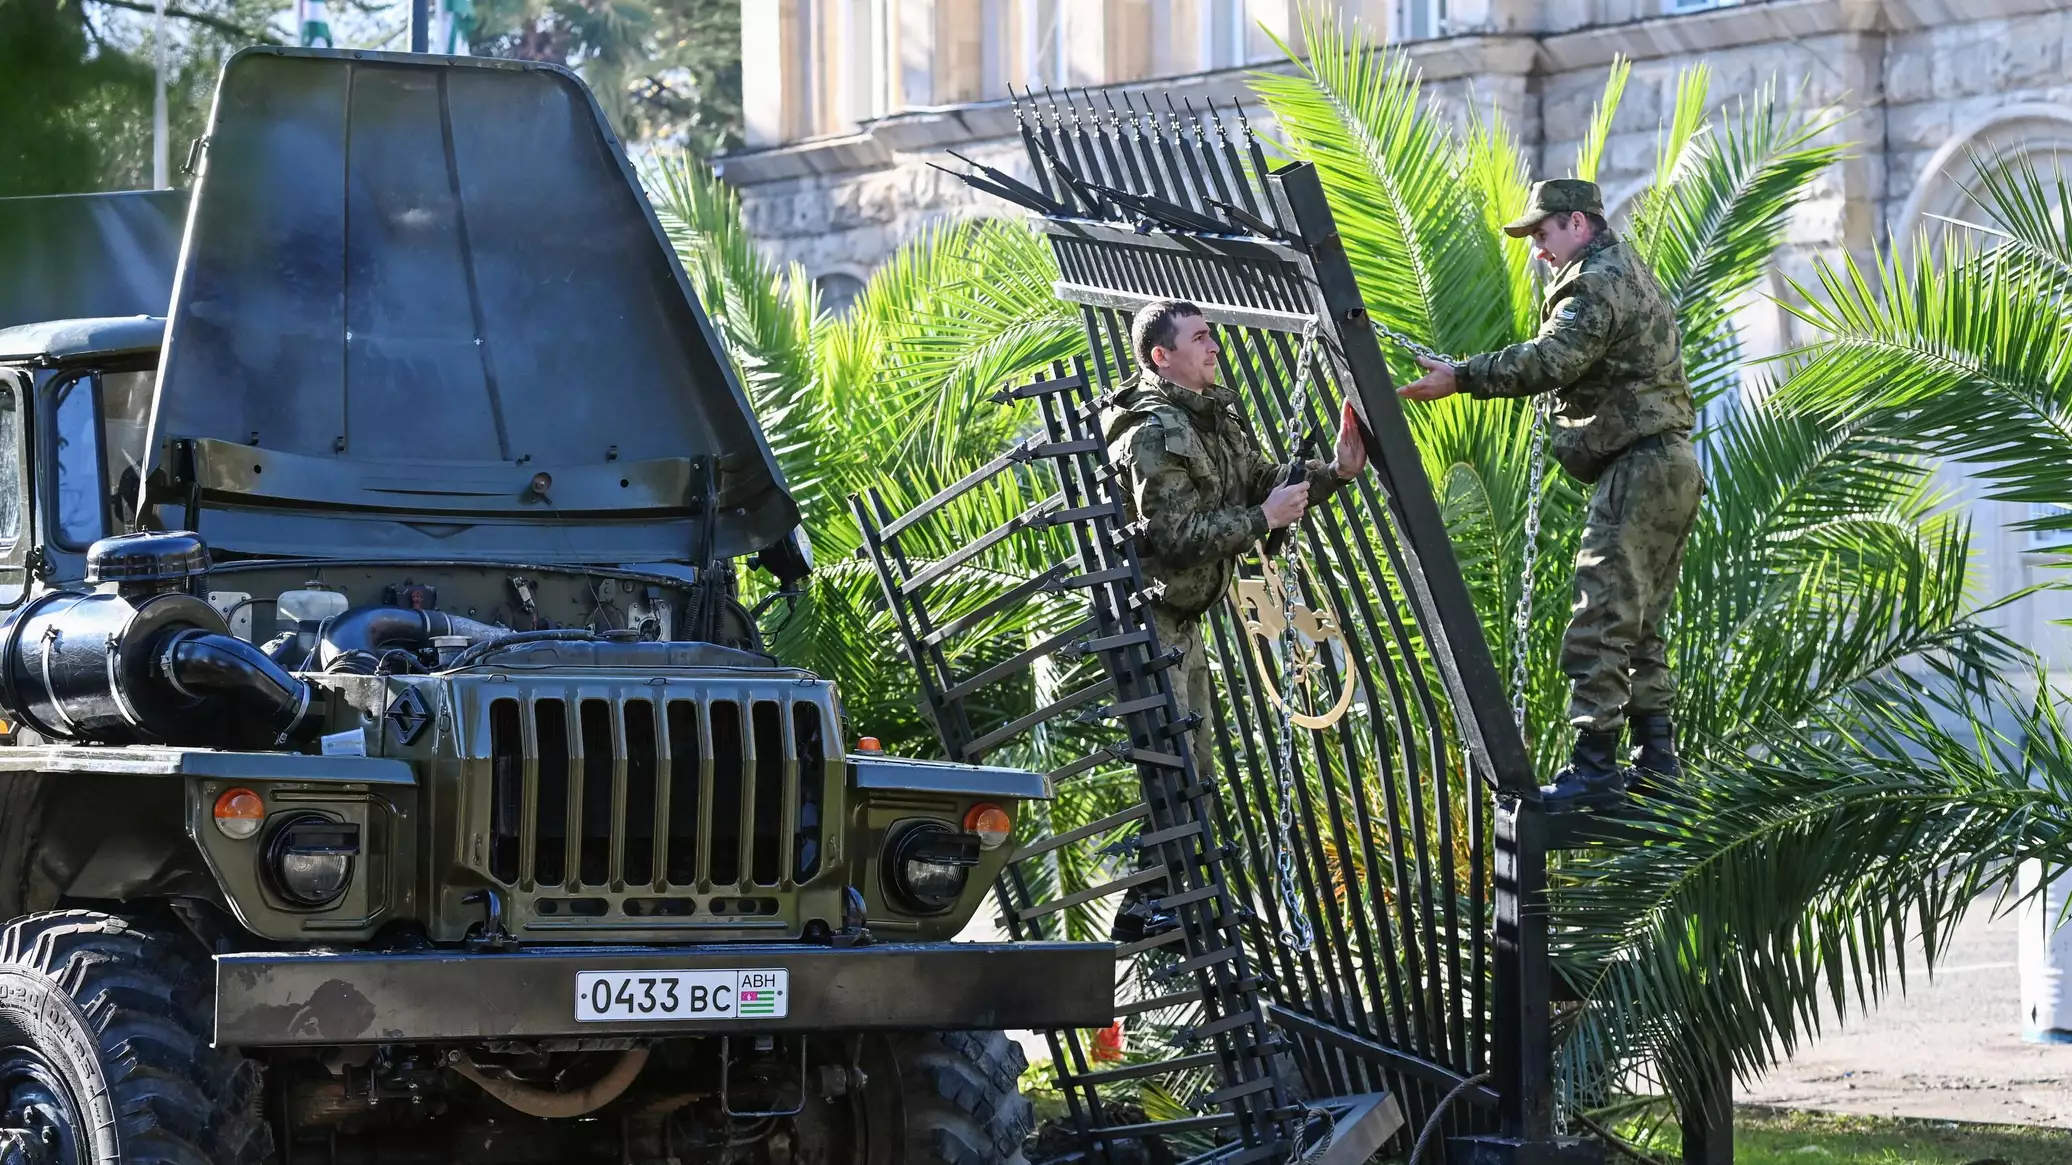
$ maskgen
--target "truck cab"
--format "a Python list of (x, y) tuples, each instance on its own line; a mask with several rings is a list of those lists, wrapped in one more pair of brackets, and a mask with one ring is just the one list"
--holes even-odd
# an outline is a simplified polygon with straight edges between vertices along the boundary
[(139, 316), (68, 320), (0, 329), (0, 486), (0, 527), (7, 548), (0, 552), (0, 606), (12, 606), (24, 598), (31, 576), (54, 582), (76, 582), (84, 576), (85, 551), (94, 541), (122, 531), (133, 514), (164, 318)]
[(75, 582), (83, 576), (85, 547), (124, 526), (117, 494), (128, 480), (129, 510), (134, 511), (137, 468), (141, 465), (150, 403), (188, 205), (182, 190), (152, 190), (0, 199), (0, 391), (0, 406), (18, 410), (0, 418), (0, 531), (0, 608), (20, 601), (30, 577)]

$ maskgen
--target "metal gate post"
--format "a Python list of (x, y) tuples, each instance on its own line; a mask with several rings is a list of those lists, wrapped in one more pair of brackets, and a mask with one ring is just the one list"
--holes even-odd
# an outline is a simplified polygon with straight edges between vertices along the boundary
[(1544, 906), (1547, 830), (1545, 814), (1536, 803), (1520, 801), (1500, 809), (1497, 819), (1496, 889), (1497, 893), (1495, 1027), (1493, 1065), (1500, 1097), (1500, 1127), (1504, 1137), (1519, 1141), (1541, 1141), (1553, 1136), (1551, 1008), (1547, 917)]
[(1675, 1096), (1681, 1128), (1681, 1152), (1684, 1165), (1732, 1165), (1734, 1156), (1733, 1067), (1731, 1060), (1723, 1058), (1711, 1073), (1687, 1086), (1692, 1094)]
[(1452, 554), (1416, 555), (1418, 546), (1449, 546), (1450, 539), (1394, 387), (1314, 164), (1297, 162), (1274, 172), (1313, 263), (1323, 307), (1354, 385), (1373, 465), (1405, 529), (1406, 585), (1422, 589), (1438, 620), (1427, 631), (1472, 761), (1493, 778), (1497, 792), (1492, 1076), (1499, 1098), (1499, 1135), (1457, 1138), (1449, 1143), (1449, 1158), (1459, 1165), (1582, 1165), (1604, 1159), (1597, 1143), (1554, 1135), (1551, 987), (1545, 894), (1549, 832), (1530, 761), (1457, 561)]
[(1479, 618), (1455, 557), (1451, 553), (1417, 554), (1418, 546), (1449, 547), (1451, 541), (1375, 335), (1314, 164), (1294, 163), (1273, 172), (1293, 214), (1295, 227), (1312, 260), (1323, 308), (1337, 340), (1336, 351), (1350, 371), (1372, 464), (1404, 527), (1403, 551), (1410, 561), (1405, 584), (1423, 591), (1438, 623), (1425, 629), (1443, 680), (1460, 714), (1457, 724), (1474, 758), (1500, 789), (1536, 800), (1537, 788), (1522, 738), (1514, 724), (1500, 675), (1485, 643)]

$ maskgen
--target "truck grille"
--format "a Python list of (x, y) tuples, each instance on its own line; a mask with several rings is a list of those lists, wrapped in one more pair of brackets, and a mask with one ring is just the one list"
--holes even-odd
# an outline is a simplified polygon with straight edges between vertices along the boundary
[(491, 786), (489, 872), (498, 881), (525, 888), (684, 890), (781, 886), (810, 880), (820, 870), (823, 792), (829, 754), (821, 706), (812, 702), (766, 699), (620, 699), (543, 696), (492, 699), (488, 719)]

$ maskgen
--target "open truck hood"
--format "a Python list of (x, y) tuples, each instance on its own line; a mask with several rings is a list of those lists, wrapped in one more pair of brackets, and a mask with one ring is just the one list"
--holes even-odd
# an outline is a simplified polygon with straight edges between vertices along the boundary
[(93, 194), (0, 198), (0, 328), (97, 317), (163, 316), (167, 309), (188, 199), (182, 191), (158, 190)]
[[(521, 559), (572, 562), (697, 562), (709, 538), (718, 557), (740, 556), (783, 539), (799, 515), (735, 375), (623, 153), (587, 88), (565, 68), (521, 62), (348, 51), (251, 48), (231, 58), (220, 83), (176, 282), (152, 416), (148, 501), (171, 523), (198, 489), (200, 530), (218, 552), (422, 560)], [(707, 470), (714, 474), (718, 504), (707, 511)]]

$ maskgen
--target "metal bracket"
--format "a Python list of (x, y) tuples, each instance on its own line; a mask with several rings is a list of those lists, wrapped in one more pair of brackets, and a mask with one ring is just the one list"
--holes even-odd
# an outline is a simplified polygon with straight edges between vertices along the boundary
[(798, 1098), (798, 1104), (790, 1109), (754, 1110), (733, 1110), (729, 1098), (730, 1037), (722, 1035), (720, 1049), (720, 1073), (719, 1096), (722, 1112), (730, 1118), (753, 1118), (786, 1117), (798, 1114), (805, 1107), (807, 1090), (806, 1065), (808, 1040), (803, 1036), (799, 1038)]
[(842, 929), (829, 937), (829, 946), (841, 949), (869, 946), (873, 941), (872, 935), (866, 924), (866, 905), (860, 891), (854, 886), (845, 887)]

